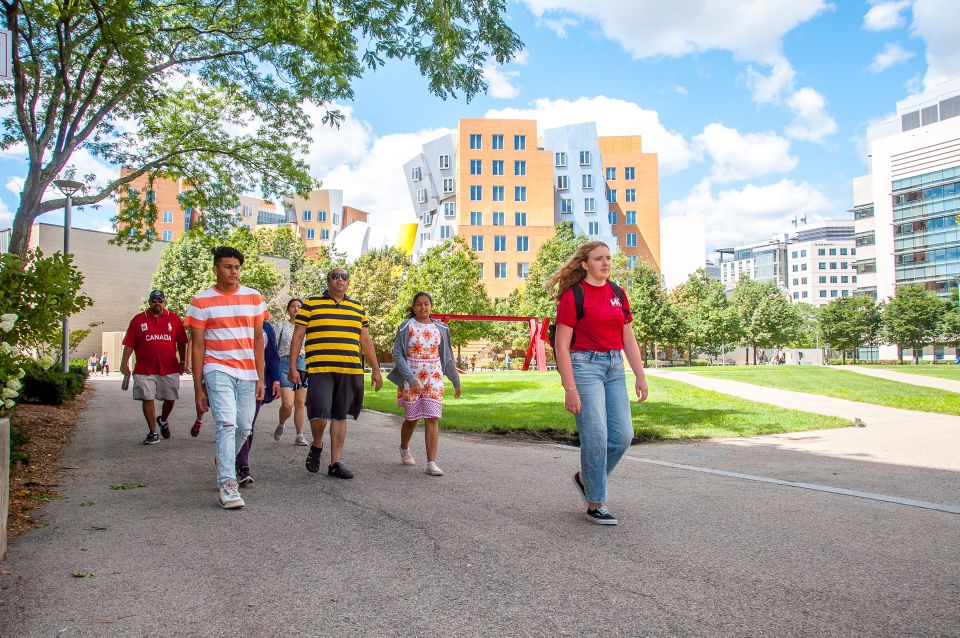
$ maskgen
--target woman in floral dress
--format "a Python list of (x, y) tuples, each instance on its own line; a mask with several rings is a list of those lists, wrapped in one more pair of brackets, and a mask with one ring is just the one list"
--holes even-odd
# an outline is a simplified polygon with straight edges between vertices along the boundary
[(445, 324), (431, 319), (432, 299), (427, 292), (417, 292), (413, 299), (409, 317), (400, 327), (395, 340), (393, 352), (395, 366), (387, 378), (398, 385), (397, 402), (404, 410), (404, 420), (401, 431), (400, 452), (403, 465), (416, 465), (415, 459), (409, 449), (409, 444), (419, 419), (424, 419), (427, 460), (426, 474), (440, 477), (444, 473), (436, 463), (439, 441), (439, 422), (442, 412), (442, 400), (444, 392), (443, 375), (447, 376), (454, 385), (456, 399), (461, 396), (460, 381), (454, 361), (448, 328)]

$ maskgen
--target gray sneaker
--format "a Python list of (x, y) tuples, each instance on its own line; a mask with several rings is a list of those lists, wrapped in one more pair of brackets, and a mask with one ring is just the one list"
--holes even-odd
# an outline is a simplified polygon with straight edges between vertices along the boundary
[(285, 427), (284, 424), (279, 424), (276, 428), (273, 434), (275, 441), (279, 442), (283, 436)]
[(294, 445), (299, 446), (308, 446), (309, 444), (304, 435), (299, 433), (295, 438)]
[(244, 507), (245, 503), (240, 495), (237, 483), (233, 480), (228, 480), (221, 487), (219, 493), (219, 503), (222, 508), (227, 509), (235, 509)]

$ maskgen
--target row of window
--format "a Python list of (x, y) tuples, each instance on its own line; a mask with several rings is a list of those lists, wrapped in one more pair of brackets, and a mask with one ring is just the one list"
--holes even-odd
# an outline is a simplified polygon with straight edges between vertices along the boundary
[[(501, 211), (492, 211), (492, 225), (497, 226), (505, 226), (505, 213)], [(483, 226), (483, 212), (477, 211), (471, 211), (470, 216), (470, 225), (479, 226)], [(518, 211), (514, 215), (514, 226), (527, 226), (527, 213)]]
[[(507, 249), (507, 237), (503, 235), (493, 236), (494, 244), (494, 252), (505, 252)], [(517, 252), (529, 252), (529, 236), (516, 236), (516, 248)], [(481, 235), (473, 235), (471, 238), (471, 246), (475, 251), (480, 252), (484, 251), (485, 237)]]
[[(832, 248), (826, 249), (821, 247), (818, 251), (818, 256), (837, 256), (839, 250), (839, 255), (844, 256), (849, 255), (856, 255), (856, 248), (847, 249), (849, 248)], [(790, 256), (795, 259), (799, 257), (802, 258), (807, 256), (807, 251), (804, 249), (799, 251), (793, 250)]]
[[(307, 222), (312, 221), (313, 213), (310, 209), (305, 209), (302, 214), (303, 221)], [(317, 210), (317, 222), (326, 222), (327, 218), (327, 211), (321, 210)], [(340, 213), (333, 213), (332, 218), (332, 223), (335, 225), (339, 225), (340, 221)]]
[[(527, 201), (527, 186), (514, 186), (514, 196), (513, 201), (518, 202), (523, 202)], [(482, 201), (483, 197), (483, 187), (479, 185), (470, 185), (470, 201)], [(492, 201), (504, 201), (505, 190), (505, 186), (492, 186)]]
[[(627, 210), (624, 215), (626, 224), (636, 224), (636, 211)], [(608, 220), (611, 225), (618, 225), (618, 215), (617, 211), (609, 211), (608, 216)]]
[[(330, 229), (321, 229), (320, 236), (320, 240), (328, 240), (330, 237)], [(315, 229), (311, 228), (306, 229), (306, 239), (311, 240), (315, 239)], [(336, 238), (337, 234), (337, 230), (333, 232), (333, 237)]]
[[(581, 150), (579, 153), (579, 166), (590, 166), (592, 162), (592, 153), (588, 150)], [(567, 152), (555, 152), (555, 167), (559, 168), (563, 168), (567, 167)]]
[[(469, 148), (472, 150), (482, 150), (483, 146), (483, 138), (482, 134), (469, 134)], [(504, 134), (491, 134), (491, 148), (494, 150), (503, 150), (504, 146)], [(526, 150), (526, 135), (518, 135), (513, 135), (513, 146), (514, 150), (521, 151)]]
[[(495, 176), (501, 176), (505, 175), (505, 160), (491, 160), (491, 174)], [(472, 159), (469, 161), (470, 175), (479, 176), (483, 174), (483, 162), (479, 159)], [(518, 176), (526, 176), (527, 172), (527, 164), (526, 160), (514, 160), (513, 175)]]
[[(819, 276), (818, 280), (820, 284), (825, 284), (829, 283), (833, 284), (842, 283), (857, 283), (857, 275), (849, 276), (843, 275), (845, 276)], [(802, 278), (792, 278), (792, 286), (802, 285), (806, 285), (808, 282), (807, 276)]]
[[(839, 296), (846, 297), (850, 297), (850, 290), (845, 290), (839, 291), (834, 289), (829, 291), (825, 290), (819, 290), (819, 298), (827, 298), (829, 293), (829, 298), (835, 298)], [(795, 300), (808, 298), (808, 291), (793, 292), (793, 299)]]

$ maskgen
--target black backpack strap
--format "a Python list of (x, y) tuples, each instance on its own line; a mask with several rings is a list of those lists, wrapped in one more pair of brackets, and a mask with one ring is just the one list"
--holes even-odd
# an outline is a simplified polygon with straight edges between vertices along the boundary
[(575, 282), (571, 287), (575, 300), (576, 318), (578, 323), (582, 319), (585, 313), (584, 306), (584, 291), (580, 282)]

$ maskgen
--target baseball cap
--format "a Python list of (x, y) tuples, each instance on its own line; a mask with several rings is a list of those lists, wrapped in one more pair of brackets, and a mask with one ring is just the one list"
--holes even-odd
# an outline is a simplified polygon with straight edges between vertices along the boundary
[(148, 299), (151, 302), (155, 300), (159, 300), (164, 301), (165, 297), (163, 290), (155, 289), (150, 292)]

